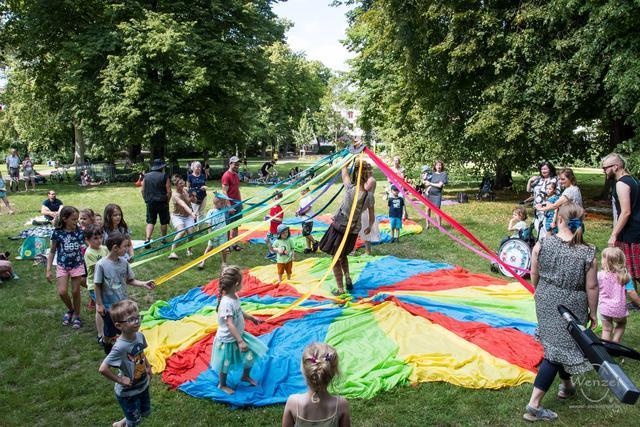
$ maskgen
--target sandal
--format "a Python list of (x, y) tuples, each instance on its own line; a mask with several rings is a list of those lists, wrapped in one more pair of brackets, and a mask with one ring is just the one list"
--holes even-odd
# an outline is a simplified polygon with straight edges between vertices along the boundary
[(559, 390), (557, 396), (557, 397), (561, 399), (565, 399), (573, 397), (576, 395), (576, 387), (574, 386), (570, 387), (566, 387), (564, 383), (560, 383)]
[(343, 289), (343, 291), (341, 291), (338, 289), (333, 289), (331, 292), (332, 295), (336, 296), (340, 296), (344, 294), (345, 293)]
[(186, 251), (186, 255), (189, 257), (192, 257), (193, 255), (192, 251), (191, 249), (187, 249)]
[(82, 325), (81, 319), (78, 317), (74, 317), (72, 321), (72, 328), (75, 329), (80, 329)]
[(71, 319), (74, 312), (73, 310), (69, 310), (71, 311), (67, 311), (63, 317), (62, 325), (67, 326), (71, 323)]
[(233, 245), (232, 247), (234, 251), (238, 251), (238, 252), (243, 250), (244, 249), (240, 246), (236, 244), (237, 245)]
[(522, 418), (528, 421), (532, 422), (541, 421), (555, 421), (558, 417), (557, 413), (548, 409), (546, 409), (541, 406), (538, 408), (534, 408), (527, 404), (525, 413)]

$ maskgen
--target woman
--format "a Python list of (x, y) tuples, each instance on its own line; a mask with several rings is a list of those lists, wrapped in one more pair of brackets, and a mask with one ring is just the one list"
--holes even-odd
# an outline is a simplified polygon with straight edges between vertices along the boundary
[[(358, 236), (364, 243), (365, 249), (365, 253), (368, 255), (372, 255), (371, 249), (372, 243), (380, 241), (380, 234), (378, 222), (377, 220), (370, 224), (368, 211), (363, 210), (361, 216), (361, 230)], [(364, 165), (363, 166), (363, 174), (362, 179), (365, 180), (365, 190), (373, 195), (372, 200), (371, 198), (372, 207), (375, 211), (375, 191), (377, 186), (377, 182), (373, 176), (373, 168), (367, 163), (366, 176)], [(363, 233), (367, 229), (371, 229), (368, 234)]]
[[(434, 164), (430, 180), (425, 180), (424, 183), (426, 187), (426, 191), (428, 192), (427, 199), (439, 209), (441, 206), (443, 190), (444, 186), (448, 184), (448, 174), (445, 170), (444, 164), (442, 160), (437, 160)], [(435, 220), (438, 226), (440, 226), (441, 222), (440, 216), (436, 216)], [(427, 207), (427, 214), (430, 218), (431, 209)], [(425, 229), (429, 229), (429, 222), (427, 219)]]
[(30, 180), (32, 186), (32, 190), (35, 191), (35, 171), (31, 160), (29, 155), (25, 155), (24, 159), (22, 163), (24, 181), (25, 187), (25, 191), (28, 191), (28, 184)]
[(582, 225), (585, 210), (573, 203), (562, 205), (558, 214), (558, 233), (540, 240), (534, 247), (532, 255), (531, 280), (535, 288), (535, 299), (539, 336), (544, 349), (544, 357), (534, 383), (534, 388), (523, 418), (529, 421), (552, 420), (558, 418), (556, 413), (541, 406), (541, 401), (553, 382), (555, 377), (559, 373), (561, 380), (558, 397), (565, 398), (575, 395), (576, 390), (570, 375), (585, 373), (592, 368), (567, 330), (566, 322), (558, 312), (558, 305), (562, 304), (574, 313), (581, 324), (586, 325), (589, 319), (592, 330), (598, 325), (596, 315), (598, 300), (596, 248), (583, 242)]
[[(577, 180), (571, 168), (563, 168), (558, 176), (558, 180), (563, 190), (559, 199), (553, 203), (541, 203), (535, 205), (536, 212), (541, 212), (544, 216), (544, 212), (557, 209), (562, 206), (571, 203), (573, 203), (583, 208), (583, 202), (580, 190), (577, 184)], [(556, 224), (552, 221), (551, 228), (555, 228)]]
[(191, 203), (193, 212), (197, 215), (196, 221), (201, 221), (206, 216), (206, 204), (207, 196), (206, 177), (202, 170), (202, 164), (198, 161), (191, 163), (192, 173), (187, 177), (189, 185), (189, 193), (194, 196), (194, 201)]
[[(374, 194), (366, 190), (365, 186), (366, 182), (365, 178), (371, 166), (362, 160), (362, 175), (359, 184), (359, 191), (358, 200), (355, 200), (356, 184), (360, 165), (356, 164), (353, 169), (353, 174), (351, 178), (346, 164), (342, 169), (342, 180), (346, 191), (340, 207), (333, 219), (332, 223), (320, 241), (319, 248), (324, 252), (332, 256), (336, 254), (343, 239), (353, 203), (356, 205), (350, 229), (349, 228), (345, 244), (333, 269), (337, 287), (332, 293), (337, 296), (345, 293), (343, 278), (348, 292), (354, 288), (350, 277), (348, 259), (347, 255), (353, 251), (359, 232), (362, 227), (362, 212), (368, 211), (370, 224), (374, 223), (375, 217), (373, 203)], [(365, 236), (371, 232), (370, 228), (364, 228)]]
[[(193, 196), (185, 189), (185, 181), (178, 175), (173, 175), (172, 180), (176, 190), (172, 192), (171, 201), (173, 207), (171, 215), (171, 220), (173, 227), (177, 230), (183, 230), (175, 235), (174, 242), (181, 238), (186, 234), (191, 234), (193, 226), (197, 216), (192, 207)], [(167, 257), (170, 259), (178, 259), (178, 255), (174, 252), (178, 243), (174, 243), (171, 248), (171, 254)], [(187, 248), (187, 256), (191, 256), (191, 250)]]
[[(557, 189), (556, 191), (559, 196), (560, 193), (555, 168), (552, 163), (545, 161), (540, 164), (539, 169), (539, 175), (531, 177), (527, 183), (527, 191), (532, 194), (531, 199), (527, 199), (526, 201), (531, 201), (534, 208), (544, 202), (546, 194), (546, 188), (549, 183), (554, 183)], [(539, 238), (545, 237), (547, 233), (545, 226), (545, 211), (536, 211), (534, 222)]]

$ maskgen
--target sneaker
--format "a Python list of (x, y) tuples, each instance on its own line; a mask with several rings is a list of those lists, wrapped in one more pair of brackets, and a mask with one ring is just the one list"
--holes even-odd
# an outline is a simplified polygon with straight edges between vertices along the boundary
[(74, 312), (72, 311), (74, 310), (69, 310), (71, 311), (67, 311), (63, 317), (62, 325), (67, 326), (71, 323), (71, 319)]
[(20, 277), (14, 272), (12, 272), (11, 275), (13, 280), (18, 280)]
[(81, 319), (78, 317), (74, 317), (72, 320), (72, 328), (75, 329), (80, 329), (82, 325)]
[(192, 251), (191, 249), (187, 249), (186, 251), (186, 255), (189, 257), (192, 257), (193, 255)]
[(312, 253), (312, 249), (310, 248), (305, 248), (303, 252), (305, 254), (307, 254)]
[(526, 411), (523, 417), (526, 421), (534, 422), (539, 421), (555, 421), (558, 417), (557, 413), (548, 409), (546, 409), (541, 406), (538, 408), (534, 408), (529, 405), (526, 406)]
[(174, 252), (172, 252), (168, 257), (168, 259), (173, 260), (177, 260), (179, 258), (178, 255)]
[(143, 247), (146, 249), (149, 249), (151, 247), (150, 240), (145, 240), (144, 243)]

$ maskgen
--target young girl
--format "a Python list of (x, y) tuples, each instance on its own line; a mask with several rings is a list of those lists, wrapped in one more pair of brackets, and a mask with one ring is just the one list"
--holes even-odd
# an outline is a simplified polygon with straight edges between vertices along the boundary
[(626, 304), (626, 295), (625, 286), (631, 279), (626, 267), (626, 258), (622, 250), (616, 247), (608, 247), (603, 250), (601, 261), (603, 270), (597, 273), (599, 291), (598, 310), (600, 312), (602, 325), (602, 339), (613, 341), (619, 343), (623, 334), (625, 329), (628, 312)]
[[(209, 210), (207, 214), (208, 222), (210, 226), (210, 231), (212, 232), (226, 226), (226, 210), (225, 212), (226, 203), (224, 200), (216, 196), (214, 191), (213, 205), (213, 209)], [(227, 242), (227, 234), (223, 233), (209, 240), (206, 248), (204, 252), (205, 254), (215, 248), (218, 247)], [(222, 264), (225, 267), (227, 260), (227, 256), (231, 249), (227, 248), (221, 252)], [(198, 269), (204, 269), (205, 261), (203, 261), (198, 264)]]
[(350, 414), (348, 401), (340, 396), (332, 396), (327, 390), (334, 377), (338, 374), (338, 353), (333, 347), (324, 343), (312, 343), (304, 350), (302, 358), (302, 370), (308, 386), (307, 392), (303, 394), (294, 394), (288, 397), (282, 420), (282, 427), (305, 426), (350, 426)]
[(294, 258), (294, 254), (293, 245), (290, 238), (290, 232), (289, 227), (284, 224), (280, 224), (277, 228), (277, 238), (272, 245), (273, 250), (276, 254), (277, 269), (278, 275), (278, 284), (282, 282), (283, 276), (286, 270), (287, 278), (290, 281), (292, 272), (292, 266)]
[(122, 209), (116, 204), (109, 204), (104, 208), (103, 223), (103, 242), (107, 240), (110, 233), (117, 231), (125, 235), (129, 240), (128, 250), (124, 257), (126, 259), (130, 262), (133, 258), (134, 254), (133, 245), (130, 238), (131, 234), (129, 229), (124, 219)]
[[(63, 325), (71, 324), (74, 329), (81, 328), (80, 311), (81, 298), (80, 287), (86, 273), (81, 248), (84, 243), (83, 231), (78, 226), (79, 212), (74, 206), (64, 206), (55, 221), (55, 229), (51, 238), (51, 246), (47, 262), (46, 277), (48, 281), (52, 282), (52, 267), (55, 254), (57, 260), (56, 273), (58, 294), (68, 309), (63, 318)], [(68, 283), (70, 279), (72, 286), (72, 298), (68, 294)]]
[(240, 268), (236, 266), (228, 266), (223, 269), (219, 282), (217, 314), (218, 318), (218, 328), (213, 346), (212, 357), (212, 367), (219, 375), (219, 388), (230, 395), (235, 392), (227, 384), (227, 375), (232, 368), (242, 365), (243, 373), (240, 380), (253, 386), (257, 385), (256, 381), (250, 377), (250, 371), (257, 358), (263, 357), (268, 349), (261, 341), (244, 330), (245, 319), (249, 320), (256, 324), (264, 322), (244, 312), (241, 307), (239, 298), (236, 294), (242, 289), (242, 274)]
[(79, 224), (80, 228), (84, 231), (90, 225), (94, 225), (95, 213), (92, 209), (88, 208), (84, 209), (80, 210), (79, 217)]
[(11, 208), (6, 194), (6, 185), (1, 173), (0, 174), (0, 198), (3, 202), (7, 209), (9, 214), (14, 214), (14, 212)]
[(519, 206), (514, 208), (512, 212), (512, 216), (509, 222), (508, 226), (508, 230), (513, 232), (512, 237), (516, 238), (520, 237), (520, 232), (527, 228), (527, 224), (526, 222), (527, 216), (526, 207)]

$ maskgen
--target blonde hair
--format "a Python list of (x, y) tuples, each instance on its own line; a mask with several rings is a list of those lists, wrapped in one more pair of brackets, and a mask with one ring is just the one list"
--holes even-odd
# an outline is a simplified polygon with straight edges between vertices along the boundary
[(220, 303), (223, 293), (229, 292), (232, 288), (236, 286), (242, 282), (242, 273), (240, 267), (233, 265), (222, 268), (221, 274), (218, 285), (218, 300), (216, 310), (216, 312), (219, 308)]
[(518, 215), (523, 221), (527, 219), (527, 210), (525, 207), (521, 206), (518, 206), (513, 209), (512, 213), (517, 213)]
[(627, 267), (625, 254), (620, 248), (614, 247), (608, 247), (603, 250), (601, 255), (602, 259), (602, 267), (605, 272), (611, 272), (616, 274), (619, 282), (622, 286), (628, 283), (631, 278), (628, 272)]
[(306, 347), (302, 356), (302, 372), (310, 389), (315, 392), (326, 389), (330, 384), (335, 376), (339, 374), (339, 362), (337, 350), (326, 343), (314, 342)]
[(602, 159), (601, 164), (604, 164), (605, 161), (609, 159), (615, 159), (616, 162), (620, 167), (625, 168), (626, 166), (626, 162), (624, 158), (620, 154), (616, 153), (610, 153)]
[[(558, 216), (562, 217), (566, 224), (568, 225), (570, 221), (578, 219), (583, 222), (584, 216), (584, 209), (578, 205), (574, 203), (569, 203), (562, 206), (558, 209)], [(573, 232), (574, 234), (572, 239), (570, 243), (571, 246), (578, 244), (582, 245), (586, 245), (586, 244), (583, 238), (583, 233), (584, 227), (580, 226)]]
[(137, 303), (129, 299), (125, 299), (117, 302), (112, 305), (109, 310), (109, 313), (114, 323), (120, 323), (124, 321), (133, 315), (139, 312), (139, 309)]

